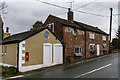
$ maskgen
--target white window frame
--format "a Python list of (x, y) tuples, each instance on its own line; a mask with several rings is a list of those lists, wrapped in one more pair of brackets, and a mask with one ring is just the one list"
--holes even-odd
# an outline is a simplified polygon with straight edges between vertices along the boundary
[[(103, 50), (107, 50), (107, 44), (102, 44), (102, 48)], [(106, 46), (106, 49), (103, 48), (103, 46)]]
[(3, 55), (3, 44), (1, 47), (1, 55)]
[(52, 27), (53, 30), (52, 30), (54, 33), (54, 23), (49, 23), (51, 24), (48, 24), (49, 29), (51, 29), (51, 25), (53, 25), (53, 29)]
[(89, 33), (89, 38), (91, 39), (95, 39), (95, 34), (93, 33)]
[[(94, 51), (95, 49), (95, 44), (91, 44), (89, 46), (90, 51)], [(94, 50), (91, 50), (90, 47), (92, 45), (94, 46)]]
[(106, 41), (106, 36), (102, 36), (102, 40)]
[(7, 45), (5, 45), (5, 55), (4, 53), (5, 57), (7, 53)]
[[(72, 31), (74, 36), (78, 35), (77, 34), (77, 30), (76, 29), (72, 29), (74, 30)], [(75, 31), (76, 31), (76, 32), (75, 33)]]
[[(76, 56), (82, 56), (82, 47), (81, 46), (75, 46), (75, 54)], [(76, 48), (79, 48), (79, 53), (76, 53)], [(81, 49), (81, 50), (80, 49)], [(80, 51), (81, 51), (81, 52)]]

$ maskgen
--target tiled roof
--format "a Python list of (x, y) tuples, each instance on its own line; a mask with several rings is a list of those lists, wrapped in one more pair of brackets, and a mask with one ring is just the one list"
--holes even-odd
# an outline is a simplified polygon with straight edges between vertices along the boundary
[(50, 21), (58, 22), (64, 25), (71, 26), (73, 27), (82, 29), (80, 26), (73, 22), (69, 21), (68, 20), (57, 17), (50, 14), (47, 19), (48, 21), (50, 18)]
[(47, 29), (58, 39), (62, 42), (49, 28), (45, 27), (43, 27), (29, 31), (24, 32), (13, 35), (10, 36), (4, 39), (2, 43), (3, 44), (16, 43), (20, 42), (38, 33), (46, 29)]
[(90, 31), (102, 34), (107, 35), (109, 35), (97, 27), (94, 27), (80, 22), (75, 21), (71, 21), (64, 19), (51, 15), (49, 15), (48, 18), (49, 19), (52, 21), (56, 21), (64, 25), (68, 26), (72, 26), (73, 28), (77, 28)]

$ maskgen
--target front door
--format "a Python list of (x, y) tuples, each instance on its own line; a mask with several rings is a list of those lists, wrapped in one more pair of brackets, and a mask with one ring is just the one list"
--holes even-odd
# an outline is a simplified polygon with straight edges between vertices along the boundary
[(98, 43), (97, 45), (97, 56), (101, 55), (100, 54), (100, 47)]

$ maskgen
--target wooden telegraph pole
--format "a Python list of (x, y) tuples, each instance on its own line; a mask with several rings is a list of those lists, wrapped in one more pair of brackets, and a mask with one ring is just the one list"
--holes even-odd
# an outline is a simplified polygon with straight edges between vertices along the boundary
[(113, 8), (110, 8), (111, 13), (110, 14), (110, 26), (109, 37), (110, 35), (109, 44), (109, 52), (111, 55), (111, 43), (110, 45), (111, 41), (111, 37), (112, 27), (112, 16)]

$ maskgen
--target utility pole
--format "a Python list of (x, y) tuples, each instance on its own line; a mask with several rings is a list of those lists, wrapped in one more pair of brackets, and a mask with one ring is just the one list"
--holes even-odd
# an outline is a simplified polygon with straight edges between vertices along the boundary
[(109, 44), (109, 52), (111, 55), (111, 43), (110, 45), (111, 41), (111, 37), (112, 27), (112, 16), (113, 8), (110, 8), (111, 13), (110, 14), (110, 26), (109, 37), (110, 35)]

